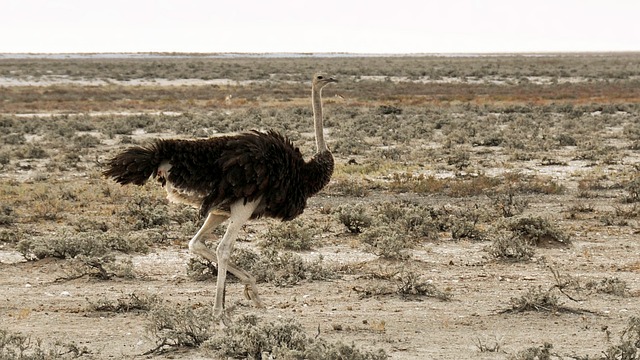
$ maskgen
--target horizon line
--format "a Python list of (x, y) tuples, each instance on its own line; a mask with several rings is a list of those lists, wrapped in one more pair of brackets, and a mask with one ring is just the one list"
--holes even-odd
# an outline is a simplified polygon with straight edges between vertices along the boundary
[(83, 52), (0, 52), (0, 58), (21, 57), (73, 56), (101, 56), (110, 55), (115, 57), (124, 56), (191, 57), (284, 57), (321, 57), (325, 56), (332, 57), (391, 57), (395, 56), (402, 57), (406, 57), (469, 56), (536, 56), (571, 55), (592, 55), (615, 54), (640, 54), (640, 50), (613, 50), (599, 51), (596, 50), (592, 51), (548, 51), (482, 52), (416, 52), (412, 53), (378, 52), (310, 52), (306, 51), (296, 52), (282, 52), (278, 51), (270, 52), (193, 52), (171, 51), (142, 51), (136, 52), (128, 51), (116, 52), (118, 51), (95, 52), (91, 51)]

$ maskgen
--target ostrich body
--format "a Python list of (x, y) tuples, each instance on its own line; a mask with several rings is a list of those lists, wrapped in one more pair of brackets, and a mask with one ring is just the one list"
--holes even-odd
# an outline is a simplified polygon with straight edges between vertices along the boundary
[[(200, 140), (159, 139), (147, 146), (131, 147), (109, 161), (104, 175), (123, 185), (132, 183), (141, 186), (150, 178), (155, 178), (166, 190), (170, 201), (188, 204), (198, 208), (205, 222), (189, 243), (190, 251), (218, 264), (218, 271), (214, 315), (222, 317), (224, 305), (224, 291), (227, 270), (235, 275), (245, 286), (245, 295), (258, 307), (265, 307), (258, 294), (254, 277), (231, 262), (230, 258), (238, 233), (245, 222), (250, 219), (265, 216), (288, 221), (303, 213), (308, 198), (318, 192), (329, 182), (334, 166), (333, 158), (324, 141), (321, 93), (322, 87), (337, 80), (320, 75), (315, 75), (312, 82), (312, 100), (317, 153), (308, 161), (304, 160), (299, 150), (284, 136), (274, 131), (261, 132), (255, 131)], [(217, 226), (228, 219), (228, 226), (214, 254), (204, 243), (204, 236)]]

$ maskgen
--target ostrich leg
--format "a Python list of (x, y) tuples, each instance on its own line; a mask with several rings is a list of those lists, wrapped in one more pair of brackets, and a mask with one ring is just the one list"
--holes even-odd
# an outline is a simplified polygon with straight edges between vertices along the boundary
[[(200, 256), (213, 263), (218, 264), (218, 270), (220, 274), (220, 265), (216, 253), (212, 252), (204, 243), (204, 239), (205, 235), (214, 229), (218, 225), (229, 219), (229, 215), (213, 212), (209, 212), (203, 225), (194, 237), (189, 241), (189, 248), (192, 253)], [(259, 308), (265, 308), (258, 294), (255, 278), (246, 271), (238, 267), (229, 261), (227, 263), (227, 270), (239, 279), (245, 286), (245, 295), (248, 299), (252, 300), (255, 306)]]

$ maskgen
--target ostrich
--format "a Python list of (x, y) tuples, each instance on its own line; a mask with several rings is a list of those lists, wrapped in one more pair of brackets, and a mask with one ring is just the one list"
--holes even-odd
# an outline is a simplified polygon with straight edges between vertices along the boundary
[[(333, 157), (324, 140), (321, 92), (324, 86), (338, 81), (323, 75), (314, 75), (312, 82), (312, 101), (317, 152), (308, 162), (304, 160), (301, 153), (288, 138), (272, 130), (266, 132), (252, 131), (239, 134), (196, 140), (158, 139), (149, 145), (131, 147), (108, 161), (104, 175), (123, 185), (132, 183), (141, 186), (152, 176), (167, 190), (167, 197), (170, 201), (195, 206), (205, 220), (202, 226), (189, 243), (189, 251), (217, 264), (218, 269), (214, 313), (217, 318), (223, 318), (225, 281), (228, 270), (245, 285), (244, 295), (257, 307), (265, 308), (258, 294), (255, 278), (246, 271), (233, 264), (230, 259), (238, 233), (247, 220), (266, 216), (287, 221), (295, 218), (303, 212), (308, 198), (318, 192), (329, 182), (334, 166)], [(204, 243), (204, 236), (224, 221), (228, 221), (227, 229), (214, 254)]]

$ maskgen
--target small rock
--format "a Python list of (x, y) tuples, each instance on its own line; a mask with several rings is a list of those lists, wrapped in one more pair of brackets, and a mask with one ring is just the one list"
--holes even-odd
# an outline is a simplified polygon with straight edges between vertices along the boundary
[(62, 291), (60, 294), (60, 296), (67, 297), (71, 296), (70, 292), (68, 291)]

